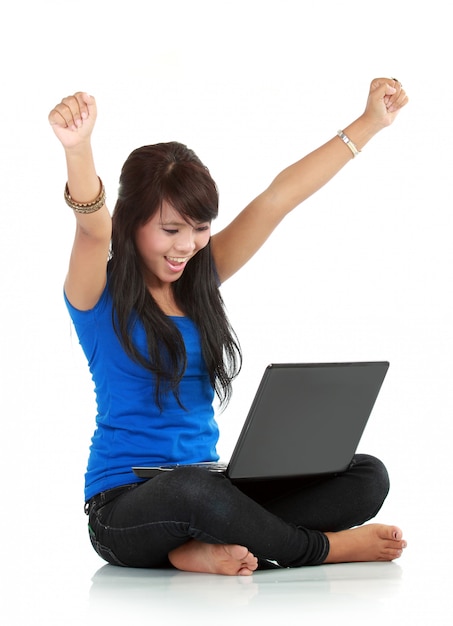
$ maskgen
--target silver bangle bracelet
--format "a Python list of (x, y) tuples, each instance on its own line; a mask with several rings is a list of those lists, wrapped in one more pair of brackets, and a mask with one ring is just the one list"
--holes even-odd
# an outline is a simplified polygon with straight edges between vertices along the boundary
[(360, 151), (347, 135), (341, 130), (338, 130), (337, 134), (340, 139), (346, 144), (351, 151), (354, 159), (360, 152)]

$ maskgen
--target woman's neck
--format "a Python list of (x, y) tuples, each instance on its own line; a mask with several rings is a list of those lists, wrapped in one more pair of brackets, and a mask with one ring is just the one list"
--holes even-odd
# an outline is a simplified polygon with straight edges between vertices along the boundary
[(159, 307), (165, 315), (169, 316), (182, 317), (185, 315), (184, 311), (178, 306), (175, 300), (173, 292), (170, 285), (163, 288), (158, 288), (154, 287), (149, 289), (150, 292), (154, 300)]

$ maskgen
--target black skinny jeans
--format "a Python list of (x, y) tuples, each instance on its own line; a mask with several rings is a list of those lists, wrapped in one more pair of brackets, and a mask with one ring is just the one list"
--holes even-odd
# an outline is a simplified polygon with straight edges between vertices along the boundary
[(128, 485), (100, 493), (87, 503), (90, 539), (96, 552), (109, 563), (122, 566), (149, 568), (160, 568), (169, 566), (168, 553), (191, 539), (213, 544), (237, 544), (245, 546), (259, 559), (259, 568), (274, 567), (293, 567), (321, 564), (328, 555), (329, 544), (324, 532), (342, 530), (362, 524), (377, 514), (388, 492), (389, 482), (387, 471), (381, 461), (369, 455), (356, 455), (346, 471), (336, 475), (315, 479), (283, 479), (234, 484), (222, 475), (209, 472), (202, 468), (182, 468), (159, 475), (145, 482)]

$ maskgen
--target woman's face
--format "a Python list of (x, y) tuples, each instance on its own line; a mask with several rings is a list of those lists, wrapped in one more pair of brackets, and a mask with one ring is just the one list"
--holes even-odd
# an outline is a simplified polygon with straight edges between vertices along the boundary
[(157, 211), (149, 221), (139, 228), (136, 234), (136, 245), (145, 267), (146, 274), (145, 278), (149, 287), (156, 287), (176, 281), (182, 274), (188, 262), (194, 255), (209, 243), (211, 232), (211, 226), (210, 222), (199, 223), (184, 219), (170, 204), (164, 201), (161, 211)]

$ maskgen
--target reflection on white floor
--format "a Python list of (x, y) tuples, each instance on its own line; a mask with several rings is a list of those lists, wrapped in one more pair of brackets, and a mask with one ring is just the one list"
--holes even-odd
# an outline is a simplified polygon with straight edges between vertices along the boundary
[(397, 624), (404, 618), (411, 624), (426, 624), (430, 619), (436, 624), (449, 624), (452, 616), (448, 585), (438, 579), (439, 572), (432, 571), (429, 577), (423, 576), (424, 582), (406, 579), (404, 566), (396, 563), (363, 563), (334, 565), (303, 569), (259, 572), (250, 578), (235, 578), (181, 573), (168, 571), (152, 572), (122, 571), (107, 565), (97, 570), (93, 578), (89, 598), (90, 614), (101, 616), (109, 605), (118, 620), (134, 617), (151, 620), (156, 617), (177, 619), (186, 624), (212, 623), (221, 624), (252, 622), (256, 619), (265, 624), (273, 623), (284, 617), (301, 621), (305, 618), (333, 618), (336, 624), (349, 624), (352, 618), (362, 618), (366, 624)]
[(126, 615), (130, 610), (131, 605), (150, 615), (157, 609), (163, 616), (170, 610), (195, 621), (201, 617), (217, 616), (213, 621), (234, 619), (236, 621), (246, 614), (251, 618), (254, 614), (276, 617), (287, 611), (300, 615), (334, 610), (340, 618), (342, 612), (348, 614), (353, 606), (355, 611), (379, 611), (385, 607), (384, 598), (390, 601), (401, 588), (402, 570), (397, 564), (378, 564), (346, 565), (289, 570), (260, 572), (251, 578), (200, 576), (190, 574), (169, 572), (122, 572), (107, 566), (98, 570), (93, 578), (90, 593), (90, 608), (101, 612), (108, 598), (115, 597), (115, 606)]

